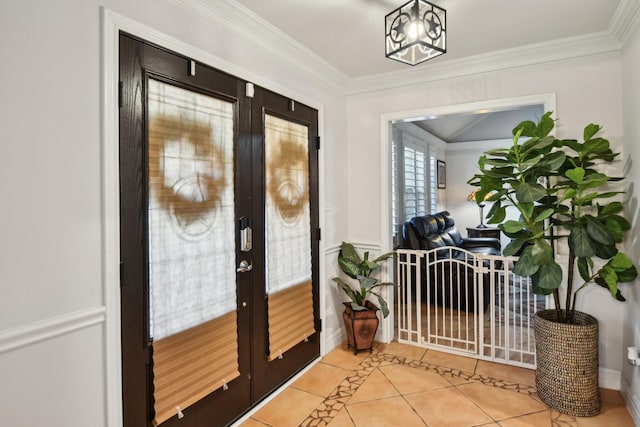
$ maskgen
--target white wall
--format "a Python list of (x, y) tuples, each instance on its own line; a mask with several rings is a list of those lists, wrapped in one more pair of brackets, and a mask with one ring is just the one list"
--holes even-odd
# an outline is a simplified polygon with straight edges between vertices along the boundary
[[(640, 87), (638, 83), (638, 75), (640, 71), (640, 26), (636, 26), (635, 30), (626, 42), (623, 52), (622, 67), (624, 136), (624, 147), (625, 151), (624, 168), (629, 180), (628, 195), (628, 201), (626, 207), (626, 216), (632, 224), (632, 229), (627, 240), (625, 249), (637, 266), (640, 265), (640, 214), (639, 210), (640, 192), (640, 120)], [(623, 292), (628, 301), (624, 307), (623, 324), (623, 347), (632, 346), (640, 347), (640, 284), (638, 280), (633, 285), (625, 285)], [(624, 361), (626, 353), (623, 357), (623, 388), (627, 405), (631, 412), (636, 424), (640, 425), (640, 368), (631, 366)]]
[[(348, 100), (348, 151), (350, 160), (349, 179), (348, 233), (351, 241), (384, 242), (382, 218), (381, 211), (387, 207), (381, 205), (379, 165), (381, 161), (381, 144), (380, 120), (383, 115), (390, 116), (398, 112), (439, 108), (443, 106), (533, 95), (555, 93), (557, 107), (554, 115), (558, 120), (556, 134), (558, 138), (580, 138), (584, 126), (592, 121), (604, 126), (603, 136), (619, 143), (622, 135), (622, 104), (621, 59), (617, 54), (556, 64), (547, 64), (440, 81), (391, 90), (376, 91), (350, 96)], [(596, 289), (585, 292), (585, 298), (579, 299), (578, 308), (593, 314), (600, 322), (600, 366), (607, 372), (619, 372), (622, 368), (622, 312), (623, 306)], [(449, 159), (447, 166), (447, 182), (456, 182), (453, 176), (470, 176), (467, 162), (463, 165)]]
[[(474, 202), (468, 201), (467, 198), (474, 188), (467, 183), (478, 171), (478, 159), (485, 151), (495, 148), (508, 148), (514, 143), (510, 140), (480, 141), (451, 144), (451, 148), (446, 151), (447, 167), (461, 172), (448, 174), (447, 185), (447, 200), (446, 209), (451, 212), (456, 222), (456, 226), (465, 237), (466, 235), (466, 227), (475, 227), (480, 224), (480, 211), (478, 205)], [(496, 225), (488, 224), (486, 217), (492, 205), (491, 201), (485, 203), (483, 210), (483, 223), (490, 227)], [(502, 245), (503, 249), (509, 242), (509, 238), (501, 233)]]
[[(0, 424), (13, 427), (43, 425), (81, 427), (107, 425), (104, 325), (107, 319), (102, 275), (104, 270), (112, 267), (103, 265), (101, 171), (101, 6), (215, 57), (211, 64), (321, 109), (322, 160), (321, 173), (323, 247), (330, 246), (346, 234), (346, 192), (342, 191), (346, 167), (346, 104), (342, 90), (321, 76), (322, 66), (290, 62), (286, 49), (279, 46), (276, 52), (260, 44), (271, 36), (227, 27), (234, 16), (226, 1), (213, 2), (222, 23), (213, 23), (178, 4), (178, 0), (91, 0), (35, 1), (3, 0), (0, 4), (0, 50), (3, 59), (0, 75), (2, 145), (0, 149), (0, 191), (3, 209), (0, 224), (0, 370)], [(325, 331), (342, 331), (334, 318), (325, 320)], [(314, 67), (321, 70), (314, 74), (308, 70)]]
[[(324, 333), (329, 341), (341, 338), (338, 307), (342, 298), (328, 282), (334, 273), (336, 249), (342, 239), (371, 243), (372, 250), (380, 247), (380, 115), (387, 112), (555, 91), (558, 95), (559, 136), (573, 135), (591, 120), (605, 125), (606, 136), (622, 136), (622, 102), (619, 58), (613, 57), (509, 71), (351, 97), (347, 104), (339, 86), (332, 83), (331, 70), (316, 72), (317, 64), (293, 60), (285, 48), (269, 49), (262, 40), (274, 43), (257, 25), (248, 31), (235, 23), (227, 1), (217, 0), (209, 11), (220, 19), (216, 24), (181, 6), (181, 0), (79, 0), (43, 1), (3, 0), (0, 4), (0, 49), (3, 61), (0, 71), (0, 112), (3, 141), (0, 150), (0, 191), (3, 209), (0, 224), (0, 406), (1, 424), (14, 427), (41, 425), (79, 427), (107, 425), (104, 323), (112, 320), (106, 317), (103, 281), (103, 253), (101, 185), (101, 34), (100, 5), (215, 57), (211, 64), (284, 94), (321, 107), (322, 158), (321, 175), (323, 242), (326, 258), (323, 272), (326, 313)], [(621, 369), (620, 340), (614, 330), (605, 340), (614, 350), (603, 351), (603, 363), (612, 369)], [(625, 67), (625, 90), (631, 92), (638, 63), (637, 35)], [(629, 135), (640, 136), (636, 118), (639, 109), (637, 92), (626, 114)], [(629, 151), (638, 158), (638, 148), (630, 145)], [(448, 164), (449, 175), (457, 171)]]

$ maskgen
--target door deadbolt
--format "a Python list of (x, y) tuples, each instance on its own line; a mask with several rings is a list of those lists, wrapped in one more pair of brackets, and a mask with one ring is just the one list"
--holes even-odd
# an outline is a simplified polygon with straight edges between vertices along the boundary
[(239, 265), (237, 269), (237, 272), (242, 273), (247, 272), (252, 270), (252, 264), (245, 260), (242, 260)]

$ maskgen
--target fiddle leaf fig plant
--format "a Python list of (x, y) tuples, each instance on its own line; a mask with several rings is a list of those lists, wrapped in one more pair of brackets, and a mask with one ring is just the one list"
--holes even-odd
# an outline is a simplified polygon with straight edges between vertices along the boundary
[(381, 266), (380, 262), (395, 256), (395, 252), (388, 252), (378, 257), (373, 260), (369, 260), (369, 252), (365, 252), (363, 260), (358, 254), (354, 247), (351, 243), (342, 242), (340, 252), (338, 256), (338, 264), (343, 272), (353, 279), (357, 279), (359, 287), (355, 288), (338, 277), (332, 279), (347, 295), (351, 300), (351, 308), (356, 311), (368, 310), (365, 304), (369, 295), (376, 296), (385, 319), (389, 314), (389, 309), (386, 301), (379, 292), (377, 288), (393, 285), (393, 283), (387, 282), (380, 283), (377, 279), (369, 276)]
[[(611, 150), (609, 141), (597, 135), (601, 127), (595, 124), (586, 125), (582, 137), (584, 141), (557, 139), (549, 133), (555, 128), (551, 113), (547, 111), (537, 123), (526, 121), (513, 128), (513, 145), (509, 148), (489, 150), (478, 161), (480, 171), (467, 183), (480, 187), (476, 194), (476, 201), (482, 201), (488, 193), (488, 201), (495, 202), (488, 213), (488, 223), (497, 224), (512, 240), (503, 251), (504, 255), (520, 255), (513, 271), (518, 275), (531, 278), (534, 293), (553, 295), (559, 319), (565, 323), (572, 323), (578, 292), (592, 282), (609, 290), (612, 297), (620, 301), (625, 300), (618, 287), (619, 283), (635, 281), (637, 270), (626, 254), (619, 251), (617, 245), (623, 241), (624, 233), (630, 229), (630, 223), (621, 215), (623, 203), (611, 199), (623, 192), (609, 189), (610, 183), (623, 179), (609, 176), (602, 169), (614, 161), (619, 154)], [(556, 260), (553, 246), (565, 242), (568, 246), (567, 273), (565, 281), (563, 270)], [(507, 207), (517, 208), (520, 220), (505, 220)], [(566, 301), (561, 305), (559, 287), (566, 283)], [(581, 280), (574, 284), (576, 265)]]

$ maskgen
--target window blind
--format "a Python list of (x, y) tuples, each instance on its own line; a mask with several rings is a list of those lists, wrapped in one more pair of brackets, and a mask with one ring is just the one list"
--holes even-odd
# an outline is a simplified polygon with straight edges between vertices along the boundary
[(227, 383), (239, 376), (238, 363), (236, 311), (234, 311), (190, 329), (153, 343), (154, 403), (155, 416), (153, 424), (157, 426), (186, 408), (218, 389), (225, 388)]
[(308, 130), (306, 126), (267, 114), (265, 118), (265, 149), (266, 187), (265, 191), (266, 245), (266, 275), (267, 279), (269, 334), (269, 359), (273, 360), (315, 332), (312, 296), (312, 270), (309, 192), (309, 171)]
[(238, 343), (236, 313), (236, 283), (235, 260), (230, 254), (235, 254), (235, 219), (233, 176), (234, 106), (228, 102), (150, 79), (148, 86), (148, 110), (149, 118), (148, 143), (149, 198), (148, 202), (150, 334), (153, 339), (154, 424), (158, 425), (238, 376)]

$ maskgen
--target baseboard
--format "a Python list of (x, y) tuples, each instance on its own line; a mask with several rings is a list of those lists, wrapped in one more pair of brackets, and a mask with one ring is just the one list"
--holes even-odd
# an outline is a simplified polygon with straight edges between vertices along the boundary
[(324, 339), (324, 346), (322, 350), (322, 356), (326, 355), (334, 349), (341, 345), (346, 339), (346, 337), (342, 329), (338, 328), (330, 335), (327, 334)]
[(599, 386), (602, 388), (617, 390), (621, 390), (621, 372), (617, 370), (608, 369), (604, 368), (599, 368)]
[(637, 396), (632, 393), (631, 387), (626, 380), (622, 378), (621, 394), (625, 402), (627, 408), (635, 424), (636, 425), (640, 426), (640, 401)]

